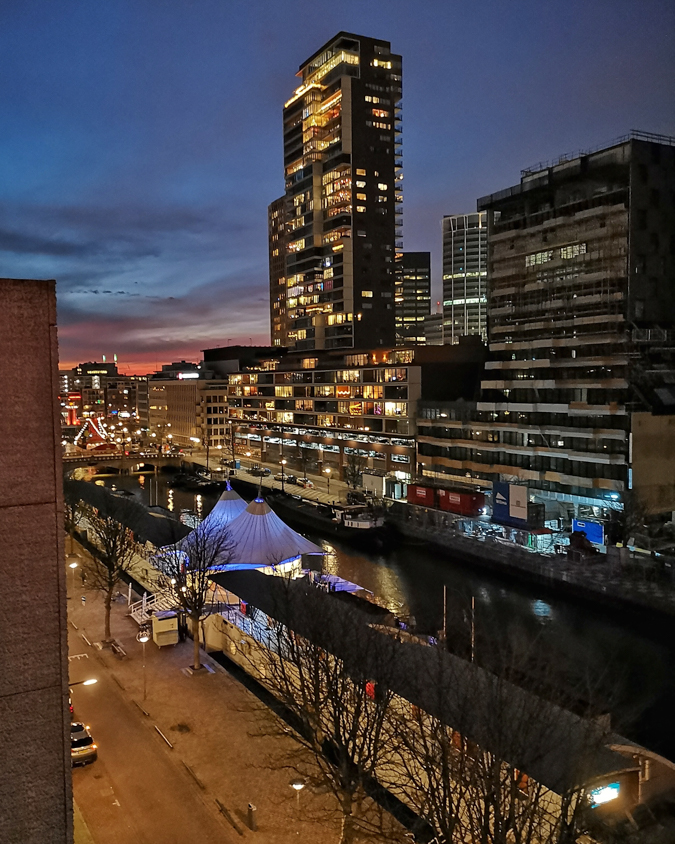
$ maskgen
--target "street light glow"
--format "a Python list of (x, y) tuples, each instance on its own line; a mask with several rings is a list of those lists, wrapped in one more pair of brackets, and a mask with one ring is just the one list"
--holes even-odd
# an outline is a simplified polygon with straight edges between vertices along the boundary
[(77, 562), (73, 562), (69, 564), (69, 568), (74, 569), (78, 567), (78, 563)]

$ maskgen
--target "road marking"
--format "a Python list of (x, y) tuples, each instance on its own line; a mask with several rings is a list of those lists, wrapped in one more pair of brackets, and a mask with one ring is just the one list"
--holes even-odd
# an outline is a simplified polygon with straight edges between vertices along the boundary
[(154, 727), (157, 732), (171, 749), (173, 749), (173, 745), (163, 733), (156, 724)]

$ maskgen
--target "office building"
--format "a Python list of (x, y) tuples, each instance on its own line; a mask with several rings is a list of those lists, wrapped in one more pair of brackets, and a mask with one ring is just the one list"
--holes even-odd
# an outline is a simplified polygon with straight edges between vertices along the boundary
[(429, 314), (424, 317), (423, 327), (424, 341), (426, 345), (444, 345), (444, 319), (442, 311), (437, 313)]
[(477, 335), (487, 342), (487, 233), (486, 212), (445, 216), (442, 221), (443, 243), (443, 294), (444, 342), (457, 343), (461, 335)]
[(530, 500), (541, 501), (555, 511), (554, 504), (596, 508), (596, 513), (620, 508), (632, 489), (651, 513), (675, 509), (675, 305), (673, 233), (675, 229), (675, 139), (635, 132), (610, 146), (523, 171), (519, 184), (478, 200), (479, 211), (486, 213), (488, 229), (488, 319), (490, 354), (474, 413), (465, 408), (425, 408), (420, 428), (418, 459), (423, 473), (486, 486), (500, 480), (528, 485)]
[(270, 306), (272, 326), (272, 344), (301, 350), (391, 346), (395, 344), (394, 285), (394, 256), (401, 234), (400, 219), (402, 197), (401, 120), (401, 57), (391, 53), (389, 42), (341, 32), (302, 63), (297, 74), (302, 81), (283, 108), (285, 195), (269, 207), (270, 269)]
[(396, 344), (401, 345), (421, 344), (425, 342), (424, 323), (425, 317), (431, 313), (431, 256), (429, 252), (402, 252), (396, 254), (395, 275), (395, 300)]
[(0, 359), (2, 363), (0, 434), (5, 445), (0, 486), (0, 546), (2, 550), (3, 601), (0, 643), (0, 704), (2, 711), (0, 754), (3, 765), (3, 785), (0, 791), (0, 842), (28, 844), (69, 844), (73, 841), (70, 742), (68, 699), (68, 659), (60, 420), (58, 402), (56, 302), (54, 281), (0, 279)]

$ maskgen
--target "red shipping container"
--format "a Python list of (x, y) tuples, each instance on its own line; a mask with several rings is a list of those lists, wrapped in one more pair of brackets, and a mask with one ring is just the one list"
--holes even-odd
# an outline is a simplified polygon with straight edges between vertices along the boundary
[(441, 510), (456, 513), (461, 515), (474, 517), (479, 515), (481, 510), (485, 505), (485, 496), (481, 493), (462, 493), (444, 489), (438, 489), (438, 505)]
[(407, 502), (413, 504), (431, 507), (435, 507), (436, 503), (435, 494), (436, 490), (432, 488), (412, 484), (407, 485)]

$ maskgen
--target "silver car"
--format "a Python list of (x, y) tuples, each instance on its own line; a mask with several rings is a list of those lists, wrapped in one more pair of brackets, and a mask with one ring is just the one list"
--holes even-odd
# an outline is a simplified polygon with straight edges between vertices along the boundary
[(71, 722), (71, 765), (74, 767), (78, 765), (84, 765), (97, 760), (97, 745), (95, 744), (89, 727), (80, 722)]

